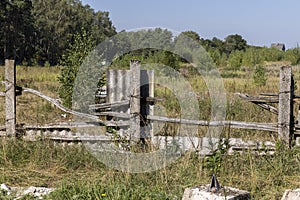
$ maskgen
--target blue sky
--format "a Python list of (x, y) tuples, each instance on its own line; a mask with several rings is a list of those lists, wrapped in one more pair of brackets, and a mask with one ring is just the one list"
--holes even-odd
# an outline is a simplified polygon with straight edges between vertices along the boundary
[(240, 34), (251, 45), (268, 46), (276, 42), (285, 43), (288, 48), (296, 47), (298, 43), (300, 44), (300, 0), (217, 0), (123, 0), (82, 0), (82, 4), (88, 4), (97, 11), (109, 11), (111, 20), (118, 31), (147, 27), (158, 27), (165, 28), (181, 32), (183, 31), (192, 30), (199, 33), (200, 37), (207, 39), (214, 37), (222, 39), (231, 34)]

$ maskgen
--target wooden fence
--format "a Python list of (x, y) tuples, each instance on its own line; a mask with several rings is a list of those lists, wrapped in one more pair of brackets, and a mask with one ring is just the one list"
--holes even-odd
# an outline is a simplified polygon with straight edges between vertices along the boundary
[[(130, 141), (135, 142), (141, 139), (141, 134), (152, 135), (151, 128), (145, 129), (146, 124), (156, 121), (161, 122), (177, 123), (204, 126), (229, 126), (233, 128), (278, 132), (278, 138), (284, 141), (287, 145), (291, 146), (293, 140), (298, 133), (300, 126), (294, 121), (294, 100), (300, 97), (294, 94), (294, 83), (291, 66), (284, 66), (280, 68), (279, 94), (262, 94), (257, 97), (237, 93), (236, 95), (265, 109), (273, 113), (278, 114), (278, 123), (262, 123), (231, 121), (215, 121), (195, 120), (157, 116), (153, 115), (153, 109), (152, 105), (159, 100), (154, 97), (154, 71), (141, 71), (141, 65), (139, 61), (131, 61), (130, 66), (130, 71), (107, 71), (107, 92), (106, 103), (90, 105), (90, 108), (93, 112), (89, 114), (77, 112), (64, 107), (58, 101), (30, 88), (24, 88), (16, 86), (15, 63), (11, 60), (6, 60), (5, 65), (5, 80), (1, 83), (5, 83), (5, 92), (1, 92), (0, 96), (5, 97), (6, 109), (6, 120), (5, 127), (6, 135), (16, 136), (16, 95), (20, 95), (24, 92), (29, 92), (37, 95), (52, 103), (65, 112), (88, 118), (101, 123), (106, 126), (116, 126), (129, 127)], [(103, 115), (107, 116), (107, 120), (100, 120), (99, 115)], [(269, 103), (278, 103), (278, 108), (274, 107)], [(125, 83), (126, 87), (114, 84)], [(45, 124), (44, 128), (52, 128)], [(120, 98), (115, 98), (117, 93)], [(26, 125), (29, 128), (34, 126)], [(117, 121), (111, 120), (116, 118)], [(120, 81), (123, 77), (124, 81)], [(119, 109), (111, 109), (116, 107)], [(121, 123), (118, 119), (122, 119)]]

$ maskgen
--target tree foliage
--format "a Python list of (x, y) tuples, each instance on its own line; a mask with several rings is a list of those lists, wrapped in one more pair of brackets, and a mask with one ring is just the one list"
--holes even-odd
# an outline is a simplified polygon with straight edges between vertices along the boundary
[(63, 104), (68, 107), (70, 108), (72, 105), (72, 99), (74, 84), (79, 68), (83, 62), (84, 60), (93, 49), (94, 48), (96, 44), (94, 39), (92, 35), (84, 30), (76, 34), (74, 38), (74, 44), (70, 45), (65, 56), (63, 56), (63, 58), (61, 62), (62, 67), (60, 75), (58, 79), (61, 85), (60, 89), (59, 90), (59, 95), (63, 100)]
[(292, 65), (295, 65), (300, 64), (300, 48), (298, 47), (296, 48), (290, 49), (286, 51), (285, 55), (285, 59), (291, 62)]
[(227, 53), (228, 54), (229, 54), (234, 51), (239, 50), (239, 51), (244, 50), (246, 50), (247, 46), (247, 41), (243, 39), (241, 35), (236, 34), (234, 35), (230, 35), (225, 38), (225, 49)]
[(173, 44), (172, 37), (173, 37), (172, 32), (165, 29), (156, 28), (154, 29), (145, 30), (141, 30), (134, 32), (124, 32), (119, 34), (117, 38), (113, 38), (110, 40), (114, 43), (110, 51), (117, 49), (121, 55), (115, 55), (115, 59), (113, 59), (113, 65), (119, 68), (124, 68), (129, 67), (130, 60), (134, 59), (138, 59), (143, 63), (153, 63), (166, 65), (175, 69), (179, 68), (178, 57), (169, 51), (172, 49)]
[(0, 47), (0, 61), (4, 61), (5, 58), (14, 58), (15, 53), (17, 63), (36, 64), (43, 64), (47, 62), (53, 65), (57, 64), (68, 47), (68, 45), (74, 41), (74, 35), (84, 29), (92, 33), (97, 44), (106, 38), (116, 34), (115, 28), (109, 18), (109, 13), (100, 11), (96, 12), (88, 5), (84, 6), (79, 0), (9, 0), (4, 0), (0, 2), (0, 19), (1, 25), (0, 36), (1, 40)]
[(0, 49), (0, 61), (4, 62), (4, 58), (8, 58), (12, 59), (23, 60), (30, 59), (30, 55), (34, 53), (34, 21), (32, 13), (32, 4), (30, 0), (13, 0), (9, 1), (5, 0), (0, 2), (0, 13), (1, 29), (0, 34), (1, 40)]

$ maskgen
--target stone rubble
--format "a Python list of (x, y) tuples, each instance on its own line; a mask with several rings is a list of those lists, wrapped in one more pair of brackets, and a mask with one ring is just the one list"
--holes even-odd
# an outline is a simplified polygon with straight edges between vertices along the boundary
[(37, 199), (43, 199), (43, 195), (44, 196), (48, 195), (55, 190), (55, 188), (37, 187), (31, 186), (27, 188), (23, 188), (11, 187), (8, 186), (4, 183), (2, 183), (0, 187), (0, 190), (6, 191), (7, 196), (11, 196), (15, 197), (14, 200), (16, 200), (20, 199), (25, 196), (28, 195), (35, 197)]

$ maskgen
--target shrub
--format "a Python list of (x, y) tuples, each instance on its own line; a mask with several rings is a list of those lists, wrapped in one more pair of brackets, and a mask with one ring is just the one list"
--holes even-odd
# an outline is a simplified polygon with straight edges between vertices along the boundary
[(266, 81), (267, 79), (265, 75), (266, 71), (264, 67), (260, 65), (256, 67), (253, 75), (253, 78), (255, 85), (260, 86), (264, 86), (266, 85)]

